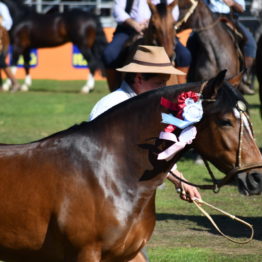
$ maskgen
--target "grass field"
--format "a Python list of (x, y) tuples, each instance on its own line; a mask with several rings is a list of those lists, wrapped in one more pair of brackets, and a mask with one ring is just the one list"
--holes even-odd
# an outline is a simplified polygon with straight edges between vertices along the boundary
[[(159, 189), (157, 195), (157, 224), (151, 240), (147, 246), (150, 261), (155, 262), (223, 262), (262, 262), (262, 213), (261, 204), (262, 196), (244, 197), (238, 193), (236, 187), (232, 185), (222, 188), (218, 195), (208, 191), (201, 191), (203, 199), (227, 211), (244, 219), (253, 225), (255, 230), (254, 241), (244, 245), (231, 243), (218, 234), (206, 218), (202, 216), (195, 206), (180, 200), (171, 184), (166, 182), (163, 189)], [(86, 120), (92, 107), (97, 100), (108, 92), (105, 82), (100, 81), (93, 92), (87, 95), (83, 95), (79, 93), (81, 86), (85, 83), (81, 81), (69, 81), (65, 82), (59, 81), (37, 80), (29, 93), (0, 93), (0, 143), (23, 143), (38, 139)], [(188, 153), (179, 163), (179, 168), (190, 181), (198, 183), (205, 183), (209, 181), (208, 173), (203, 166), (194, 164), (192, 156)], [(214, 211), (207, 209), (220, 226), (223, 231), (230, 236), (242, 240), (250, 235), (248, 229)], [(262, 122), (259, 115), (259, 106), (258, 95), (246, 97), (250, 104), (250, 112), (258, 145), (262, 148)]]

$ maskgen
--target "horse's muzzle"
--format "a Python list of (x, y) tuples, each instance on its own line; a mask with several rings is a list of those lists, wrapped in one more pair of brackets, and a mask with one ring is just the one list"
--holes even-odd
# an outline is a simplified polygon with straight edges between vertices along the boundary
[(251, 172), (244, 172), (237, 174), (237, 178), (238, 188), (240, 193), (246, 195), (257, 195), (262, 193), (262, 173), (253, 171)]

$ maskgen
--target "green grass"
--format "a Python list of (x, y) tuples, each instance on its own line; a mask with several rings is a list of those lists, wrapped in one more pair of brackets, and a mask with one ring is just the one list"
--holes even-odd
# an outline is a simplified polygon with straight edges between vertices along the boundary
[[(239, 194), (235, 186), (227, 186), (222, 188), (219, 194), (208, 191), (201, 191), (203, 199), (227, 211), (244, 219), (253, 225), (255, 230), (254, 241), (245, 245), (234, 244), (225, 239), (216, 232), (208, 220), (200, 214), (199, 210), (193, 205), (180, 200), (171, 183), (165, 182), (164, 188), (158, 190), (156, 203), (157, 211), (157, 223), (152, 237), (147, 245), (147, 249), (151, 262), (223, 262), (262, 262), (262, 225), (261, 196), (246, 197)], [(109, 92), (104, 81), (98, 81), (95, 90), (87, 95), (80, 94), (80, 90), (85, 81), (62, 81), (34, 80), (32, 89), (26, 93), (0, 93), (0, 143), (24, 143), (38, 139), (64, 129), (88, 119), (90, 110), (98, 99)], [(197, 183), (207, 183), (210, 179), (205, 168), (194, 163), (191, 154), (187, 154), (179, 163), (179, 168), (190, 181)], [(213, 210), (207, 209), (225, 233), (237, 239), (244, 239), (249, 236), (249, 231), (243, 226), (227, 218)], [(262, 135), (261, 120), (259, 114), (259, 106), (258, 95), (246, 97), (250, 104), (250, 112), (258, 145), (262, 148)], [(215, 169), (216, 175), (221, 176)]]

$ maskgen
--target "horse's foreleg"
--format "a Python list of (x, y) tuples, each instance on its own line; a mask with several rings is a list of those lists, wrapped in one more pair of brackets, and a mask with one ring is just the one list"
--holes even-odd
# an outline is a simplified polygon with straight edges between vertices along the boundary
[[(21, 52), (20, 51), (22, 50), (19, 50), (15, 47), (14, 46), (11, 56), (10, 67), (11, 71), (11, 75), (15, 76), (17, 69), (18, 60)], [(8, 91), (9, 91), (12, 85), (12, 80), (8, 75), (7, 78), (4, 84), (3, 85), (3, 90)]]
[(24, 82), (21, 87), (21, 91), (28, 91), (30, 86), (32, 85), (32, 80), (30, 74), (30, 51), (29, 49), (27, 50), (23, 53), (24, 62), (25, 76)]
[[(3, 84), (2, 89), (5, 91), (9, 91), (12, 85), (12, 81), (10, 77), (9, 79), (8, 75), (4, 83)], [(18, 66), (12, 66), (10, 67), (11, 73), (14, 77), (16, 75), (17, 67)]]
[(88, 63), (89, 69), (89, 71), (86, 83), (82, 88), (81, 91), (83, 93), (88, 93), (92, 90), (94, 89), (95, 85), (95, 80), (94, 75), (97, 68), (96, 65), (94, 57), (91, 52), (91, 49), (89, 48), (84, 48), (80, 46), (78, 46), (79, 51), (81, 52), (84, 58)]
[(82, 87), (81, 92), (84, 93), (88, 93), (92, 90), (94, 89), (95, 83), (95, 79), (93, 74), (89, 71), (87, 78), (87, 80), (86, 84)]

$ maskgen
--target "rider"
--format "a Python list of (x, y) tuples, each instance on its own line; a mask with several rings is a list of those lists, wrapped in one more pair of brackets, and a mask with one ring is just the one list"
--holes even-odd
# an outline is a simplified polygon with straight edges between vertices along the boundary
[[(120, 55), (122, 48), (128, 39), (129, 39), (136, 34), (144, 35), (143, 34), (144, 29), (147, 28), (148, 24), (151, 14), (149, 7), (146, 0), (114, 0), (113, 15), (117, 23), (117, 27), (114, 33), (114, 35), (111, 43), (109, 43), (104, 52), (103, 56), (105, 65), (107, 69), (108, 76), (110, 77), (110, 73), (116, 68), (120, 66), (123, 59)], [(187, 72), (191, 61), (191, 54), (189, 50), (183, 45), (181, 43), (177, 37), (175, 51), (176, 55), (175, 62), (176, 66), (183, 72)], [(177, 21), (179, 16), (179, 10), (177, 4), (173, 10), (173, 16), (175, 21)], [(164, 0), (151, 0), (154, 5), (158, 4)], [(185, 82), (185, 76), (183, 76), (180, 82)], [(169, 3), (173, 2), (173, 0), (163, 1)], [(107, 80), (110, 82), (110, 79)]]
[[(20, 86), (18, 82), (8, 66), (7, 65), (5, 61), (6, 55), (7, 55), (5, 51), (1, 49), (0, 52), (0, 69), (3, 69), (6, 74), (7, 77), (11, 80), (12, 86), (12, 91), (14, 92), (20, 89)], [(0, 3), (0, 24), (5, 30), (9, 31), (11, 28), (13, 24), (13, 22), (8, 8), (1, 0)], [(1, 90), (3, 88), (1, 87), (0, 87)]]
[[(245, 10), (245, 1), (243, 0), (205, 0), (208, 6), (213, 13), (227, 15), (225, 16), (230, 16), (230, 18), (234, 17), (234, 20), (243, 33), (246, 39), (246, 43), (245, 43), (243, 52), (244, 52), (245, 67), (247, 68), (247, 71), (250, 71), (252, 66), (253, 66), (256, 54), (256, 48), (257, 50), (256, 42), (253, 35), (252, 34), (238, 19), (239, 13), (243, 13)], [(242, 92), (246, 94), (254, 94), (254, 91), (247, 86), (245, 85), (241, 85)]]

